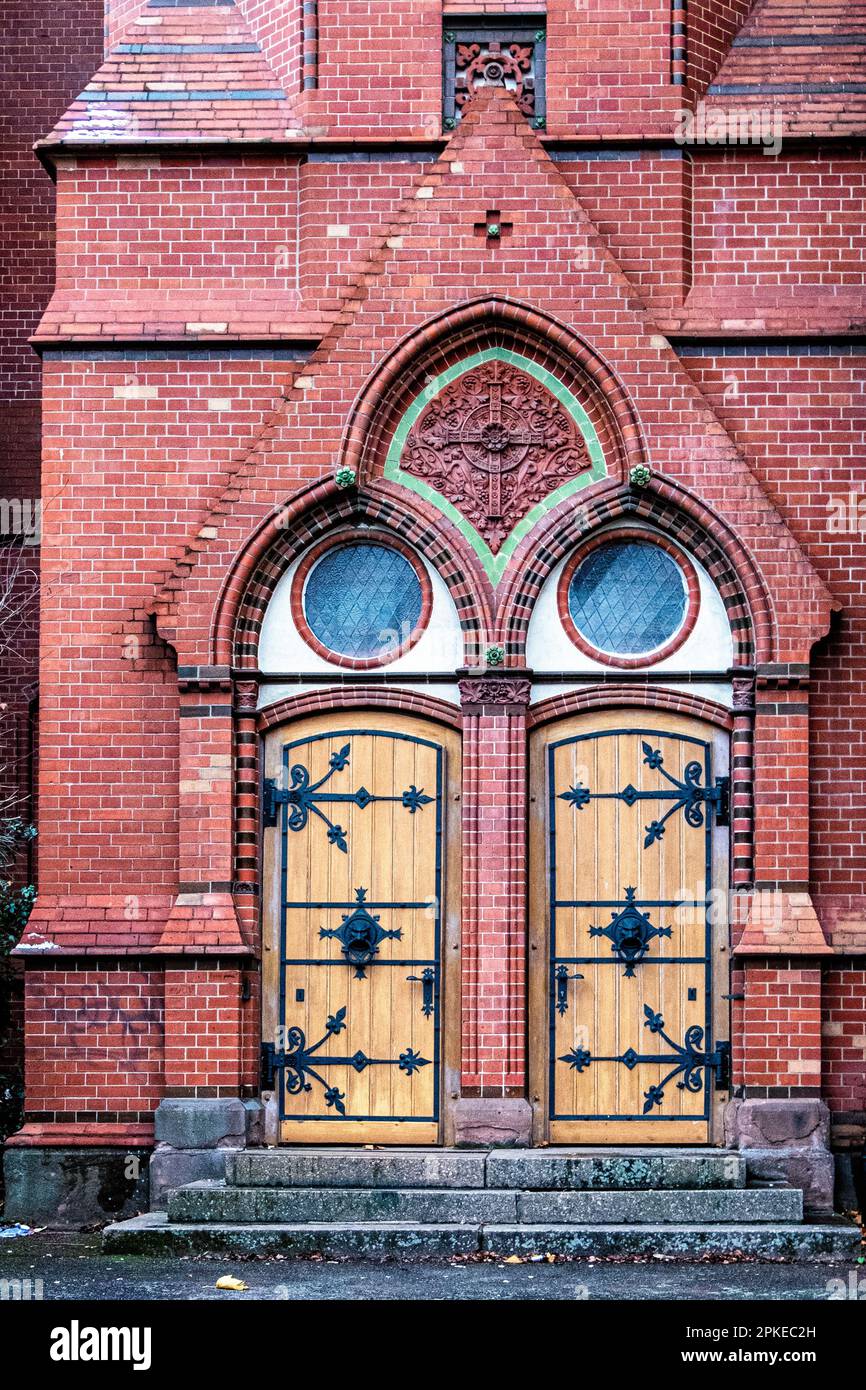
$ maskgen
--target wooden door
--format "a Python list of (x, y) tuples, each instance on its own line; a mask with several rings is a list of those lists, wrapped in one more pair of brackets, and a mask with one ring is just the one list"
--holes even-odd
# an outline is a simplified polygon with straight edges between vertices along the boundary
[(720, 994), (725, 991), (727, 938), (727, 736), (713, 726), (669, 713), (634, 709), (587, 713), (539, 730), (533, 747), (531, 854), (533, 891), (531, 941), (534, 969), (532, 1011), (533, 1084), (541, 1115), (538, 1134), (558, 1143), (709, 1143), (727, 1069), (727, 1034)]
[(454, 903), (454, 807), (447, 794), (449, 781), (459, 777), (459, 745), (456, 734), (424, 721), (379, 712), (316, 717), (271, 737), (266, 750), (264, 879), (270, 890), (265, 907), (265, 1050), (280, 1107), (280, 1137), (285, 1142), (436, 1143), (440, 1138), (444, 987), (443, 946), (456, 930)]

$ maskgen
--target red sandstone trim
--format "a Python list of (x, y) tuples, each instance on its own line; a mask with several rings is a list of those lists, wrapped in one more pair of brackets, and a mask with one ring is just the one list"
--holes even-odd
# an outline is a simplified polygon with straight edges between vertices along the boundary
[[(301, 560), (292, 582), (291, 597), (292, 614), (298, 630), (311, 649), (328, 661), (343, 667), (362, 670), (388, 665), (407, 652), (416, 644), (428, 626), (433, 602), (432, 586), (426, 568), (412, 548), (388, 532), (379, 529), (360, 532), (338, 533), (314, 545)], [(315, 563), (329, 551), (357, 544), (376, 544), (399, 552), (411, 564), (421, 586), (422, 608), (418, 622), (399, 647), (390, 649), (384, 657), (356, 658), (330, 650), (317, 637), (307, 622), (304, 601), (304, 592), (307, 579)]]
[[(697, 573), (687, 556), (666, 537), (637, 528), (618, 528), (593, 537), (580, 545), (567, 562), (560, 577), (557, 593), (559, 616), (569, 637), (583, 653), (607, 665), (623, 668), (634, 669), (655, 664), (680, 648), (694, 629), (700, 607), (700, 591)], [(661, 647), (640, 655), (630, 656), (615, 654), (594, 646), (580, 632), (571, 615), (568, 598), (570, 584), (578, 566), (594, 551), (625, 539), (655, 545), (673, 558), (682, 573), (686, 588), (686, 614), (680, 627), (670, 640)]]

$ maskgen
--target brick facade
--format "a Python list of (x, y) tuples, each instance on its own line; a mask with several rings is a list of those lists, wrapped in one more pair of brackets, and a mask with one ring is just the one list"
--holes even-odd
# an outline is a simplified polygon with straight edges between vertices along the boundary
[[(32, 479), (37, 370), (22, 341), (32, 332), (42, 360), (42, 656), (40, 710), (40, 897), (27, 932), (28, 1122), (15, 1144), (68, 1144), (76, 1120), (121, 1143), (142, 1143), (161, 1097), (255, 1096), (259, 1084), (259, 735), (316, 708), (408, 708), (462, 730), (462, 1096), (519, 1099), (527, 1088), (527, 731), (558, 715), (630, 702), (697, 715), (732, 733), (733, 1042), (736, 1083), (747, 1097), (822, 1097), (846, 1123), (865, 1123), (862, 997), (866, 934), (864, 631), (862, 477), (863, 304), (861, 199), (866, 118), (849, 92), (824, 93), (808, 136), (795, 103), (762, 75), (780, 151), (733, 139), (684, 147), (673, 137), (679, 112), (700, 99), (726, 119), (732, 97), (718, 73), (751, 51), (734, 36), (786, 32), (772, 1), (689, 6), (684, 58), (669, 3), (595, 10), (550, 0), (546, 12), (546, 126), (535, 129), (499, 90), (479, 93), (446, 139), (441, 124), (441, 42), (448, 16), (525, 14), (513, 4), (318, 4), (316, 20), (288, 0), (180, 5), (114, 0), (106, 8), (107, 59), (58, 25), (59, 71), (49, 84), (28, 58), (41, 97), (33, 134), (57, 182), (57, 279), (50, 294), (49, 178), (18, 155), (17, 185), (40, 230), (9, 352), (20, 476)], [(476, 351), (517, 352), (576, 398), (597, 435), (605, 476), (542, 514), (495, 575), (464, 528), (388, 474), (388, 443), (412, 396)], [(280, 697), (257, 716), (261, 620), (285, 570), (320, 537), (370, 524), (397, 532), (445, 580), (465, 643), (459, 698), (360, 675)], [(653, 526), (697, 559), (720, 595), (735, 650), (725, 695), (620, 673), (560, 692), (534, 691), (526, 664), (526, 638), (539, 593), (584, 535), (615, 524)], [(506, 652), (495, 699), (476, 672), (493, 644)], [(652, 467), (646, 489), (629, 486), (631, 468)], [(334, 483), (339, 465), (357, 474), (357, 489)], [(73, 3), (77, 35), (95, 7)], [(494, 213), (507, 236), (484, 235)]]

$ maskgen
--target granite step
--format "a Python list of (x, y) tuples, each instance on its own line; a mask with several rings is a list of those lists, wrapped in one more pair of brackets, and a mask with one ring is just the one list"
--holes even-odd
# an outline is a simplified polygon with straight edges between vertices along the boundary
[(551, 1224), (788, 1223), (802, 1220), (802, 1192), (789, 1188), (747, 1189), (718, 1189), (529, 1191), (482, 1189), (380, 1188), (243, 1188), (204, 1180), (178, 1189), (169, 1197), (168, 1214), (171, 1223), (289, 1224), (387, 1222), (446, 1225), (530, 1223)]
[(746, 1171), (744, 1156), (728, 1150), (692, 1149), (501, 1149), (488, 1151), (330, 1148), (284, 1148), (267, 1150), (247, 1150), (228, 1156), (226, 1171), (227, 1184), (240, 1187), (291, 1188), (428, 1188), (432, 1189), (597, 1190), (736, 1189), (745, 1187)]
[(503, 1223), (468, 1225), (398, 1222), (195, 1224), (170, 1222), (164, 1213), (152, 1213), (108, 1226), (103, 1233), (103, 1247), (107, 1252), (129, 1254), (189, 1253), (241, 1257), (321, 1255), (357, 1259), (435, 1259), (486, 1252), (499, 1256), (556, 1254), (575, 1257), (663, 1256), (684, 1261), (742, 1256), (765, 1261), (835, 1261), (857, 1256), (860, 1239), (859, 1227), (840, 1219), (808, 1224), (644, 1224), (531, 1225)]

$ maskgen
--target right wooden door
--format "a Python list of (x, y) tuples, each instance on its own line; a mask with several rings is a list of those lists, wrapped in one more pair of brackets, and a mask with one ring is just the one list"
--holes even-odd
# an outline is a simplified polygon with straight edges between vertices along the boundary
[(712, 725), (667, 712), (637, 709), (590, 712), (538, 730), (533, 747), (531, 848), (532, 1072), (540, 1118), (538, 1136), (555, 1143), (710, 1143), (728, 1057), (722, 994), (727, 976), (727, 734)]

